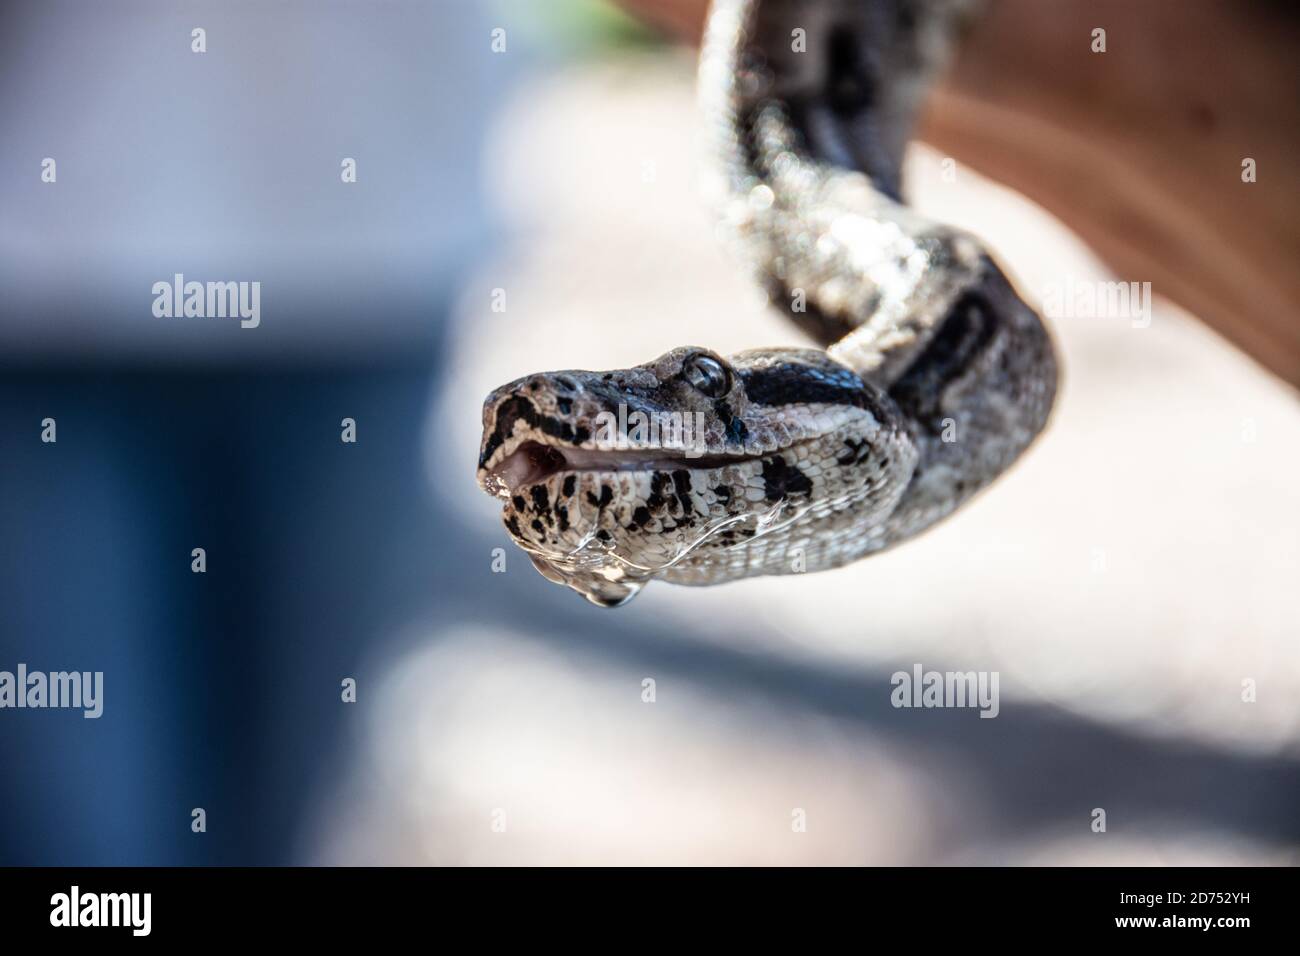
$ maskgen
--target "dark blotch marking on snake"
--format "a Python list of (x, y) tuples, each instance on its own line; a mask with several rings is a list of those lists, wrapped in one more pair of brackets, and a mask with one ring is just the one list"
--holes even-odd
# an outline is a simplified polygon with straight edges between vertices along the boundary
[(613, 493), (611, 488), (603, 484), (599, 498), (592, 492), (587, 492), (587, 499), (591, 504), (599, 509), (603, 509), (613, 500)]
[(811, 494), (812, 482), (805, 474), (795, 467), (790, 465), (781, 456), (770, 459), (764, 459), (762, 466), (762, 474), (765, 485), (765, 499), (774, 502), (782, 500), (791, 495)]
[(689, 471), (681, 468), (671, 473), (677, 497), (680, 502), (683, 515), (689, 515), (692, 511), (692, 504), (690, 496), (691, 488), (691, 479)]
[(871, 409), (871, 398), (865, 385), (858, 375), (848, 368), (815, 368), (796, 363), (782, 363), (761, 368), (739, 371), (747, 397), (754, 403), (771, 406), (819, 403), (846, 405)]
[(536, 512), (540, 515), (547, 515), (550, 510), (550, 504), (545, 487), (541, 485), (534, 485), (531, 489), (531, 495)]
[(723, 425), (726, 439), (729, 443), (742, 444), (747, 437), (748, 431), (743, 421), (735, 416), (728, 403), (724, 400), (720, 400), (715, 403), (715, 412)]
[[(478, 466), (483, 468), (494, 454), (512, 433), (516, 422), (522, 420), (530, 427), (538, 429), (548, 436), (573, 444), (580, 444), (590, 438), (590, 430), (580, 427), (575, 429), (569, 422), (539, 414), (530, 400), (517, 394), (504, 402), (497, 411), (495, 429), (484, 446)], [(536, 388), (538, 383), (534, 382), (532, 387)]]
[(860, 408), (870, 413), (880, 422), (888, 421), (893, 417), (884, 405), (889, 400), (874, 387), (867, 384), (849, 368), (815, 368), (796, 363), (783, 363), (762, 368), (740, 371), (740, 377), (749, 400), (758, 404), (774, 406), (798, 404), (826, 404), (847, 405)]
[(668, 504), (665, 492), (669, 490), (672, 484), (672, 478), (665, 472), (656, 472), (652, 478), (651, 492), (646, 501), (647, 506), (653, 513), (661, 510)]
[(976, 357), (990, 347), (997, 335), (998, 326), (988, 302), (978, 293), (966, 293), (952, 309), (921, 356), (890, 389), (890, 395), (904, 412), (933, 435), (942, 433), (946, 386), (974, 366)]
[(868, 442), (864, 439), (857, 439), (849, 438), (845, 440), (846, 451), (841, 453), (836, 460), (839, 465), (844, 466), (859, 464), (868, 458), (871, 450)]
[(576, 487), (576, 476), (571, 474), (565, 478), (562, 489), (563, 496), (567, 498), (574, 494)]

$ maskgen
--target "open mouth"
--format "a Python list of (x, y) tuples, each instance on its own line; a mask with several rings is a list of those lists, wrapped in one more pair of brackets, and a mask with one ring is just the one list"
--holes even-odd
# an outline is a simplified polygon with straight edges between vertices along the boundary
[(692, 456), (683, 451), (658, 448), (634, 448), (611, 450), (597, 450), (572, 447), (563, 448), (530, 439), (523, 442), (484, 476), (483, 483), (488, 490), (513, 494), (517, 489), (542, 482), (560, 473), (634, 471), (670, 471), (682, 468), (710, 469), (752, 460), (751, 456), (703, 455)]

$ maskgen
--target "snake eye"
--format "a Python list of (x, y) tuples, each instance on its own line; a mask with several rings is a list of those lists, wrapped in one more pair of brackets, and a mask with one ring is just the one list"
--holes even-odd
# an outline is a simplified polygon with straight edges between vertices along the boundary
[(718, 398), (730, 390), (730, 376), (724, 365), (716, 359), (704, 354), (698, 354), (687, 360), (683, 367), (682, 376), (690, 385), (708, 397)]

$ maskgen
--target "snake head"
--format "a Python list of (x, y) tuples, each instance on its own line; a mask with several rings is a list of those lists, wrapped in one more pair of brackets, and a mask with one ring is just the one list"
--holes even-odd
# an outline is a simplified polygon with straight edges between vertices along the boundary
[(685, 584), (710, 584), (747, 576), (813, 570), (853, 559), (824, 532), (892, 510), (915, 465), (915, 449), (890, 398), (818, 350), (778, 349), (746, 351), (726, 358), (702, 348), (678, 348), (643, 366), (603, 372), (569, 370), (532, 374), (497, 389), (485, 400), (478, 477), (481, 488), (502, 500), (504, 526), (542, 574), (607, 607), (625, 603), (652, 577)]

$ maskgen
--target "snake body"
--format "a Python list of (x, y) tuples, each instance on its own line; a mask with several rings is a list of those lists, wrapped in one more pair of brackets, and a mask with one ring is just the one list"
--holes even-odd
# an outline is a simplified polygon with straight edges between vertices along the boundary
[(950, 513), (1009, 467), (1044, 427), (1054, 399), (1057, 373), (1052, 344), (1041, 322), (974, 237), (917, 215), (899, 201), (899, 165), (917, 104), (969, 4), (964, 0), (832, 0), (811, 4), (783, 0), (715, 0), (701, 54), (700, 98), (715, 151), (720, 221), (767, 292), (822, 348), (760, 348), (724, 357), (702, 347), (681, 347), (635, 368), (598, 372), (574, 370), (533, 374), (496, 389), (484, 403), (478, 483), (504, 501), (504, 526), (544, 575), (607, 607), (625, 603), (650, 579), (705, 586), (756, 575), (811, 572), (838, 567), (911, 538)]

